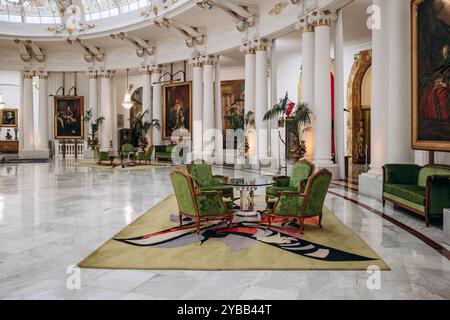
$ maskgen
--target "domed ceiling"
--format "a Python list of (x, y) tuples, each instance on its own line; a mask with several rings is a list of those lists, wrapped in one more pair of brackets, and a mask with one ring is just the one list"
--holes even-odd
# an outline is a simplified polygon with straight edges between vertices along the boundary
[(153, 4), (162, 4), (167, 1), (161, 0), (0, 0), (0, 21), (20, 23), (56, 24), (61, 22), (60, 12), (58, 8), (64, 7), (65, 8), (71, 5), (76, 5), (82, 8), (81, 12), (84, 16), (84, 21), (92, 21), (110, 17), (137, 10), (141, 8), (149, 7)]

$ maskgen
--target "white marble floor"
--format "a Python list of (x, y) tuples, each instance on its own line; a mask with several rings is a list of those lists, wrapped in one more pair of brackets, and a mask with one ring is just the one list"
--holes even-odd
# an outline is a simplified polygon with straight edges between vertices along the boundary
[[(379, 288), (369, 289), (367, 285), (368, 273), (361, 271), (321, 271), (257, 272), (251, 271), (229, 272), (158, 271), (100, 270), (81, 269), (81, 289), (70, 290), (67, 286), (68, 277), (67, 268), (77, 263), (117, 232), (172, 192), (168, 174), (171, 169), (157, 169), (141, 171), (123, 171), (101, 170), (73, 167), (68, 164), (52, 162), (48, 164), (26, 164), (0, 165), (0, 299), (339, 299), (450, 299), (450, 261), (420, 240), (375, 214), (339, 196), (329, 194), (325, 203), (341, 220), (364, 239), (390, 266), (393, 270), (381, 273)], [(216, 172), (238, 177), (253, 174), (214, 168)], [(391, 215), (408, 220), (404, 212), (396, 212), (391, 206), (385, 210)], [(435, 241), (439, 241), (440, 228), (427, 230)], [(334, 187), (333, 191), (353, 198), (359, 195)], [(359, 200), (380, 210), (380, 204), (366, 199)]]

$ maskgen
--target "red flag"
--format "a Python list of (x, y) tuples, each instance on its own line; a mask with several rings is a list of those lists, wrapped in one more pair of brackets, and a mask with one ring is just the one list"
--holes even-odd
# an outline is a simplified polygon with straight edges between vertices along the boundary
[(286, 117), (290, 117), (293, 110), (294, 110), (295, 104), (296, 103), (292, 102), (289, 105), (289, 106), (286, 112)]

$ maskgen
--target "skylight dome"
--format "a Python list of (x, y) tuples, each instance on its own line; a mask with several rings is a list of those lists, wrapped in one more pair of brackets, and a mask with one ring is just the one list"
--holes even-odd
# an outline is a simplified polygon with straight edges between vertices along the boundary
[(118, 15), (129, 12), (148, 7), (152, 4), (163, 2), (159, 0), (0, 0), (0, 21), (20, 23), (57, 24), (62, 22), (59, 13), (58, 4), (81, 4), (84, 10), (85, 16), (85, 21), (89, 22)]

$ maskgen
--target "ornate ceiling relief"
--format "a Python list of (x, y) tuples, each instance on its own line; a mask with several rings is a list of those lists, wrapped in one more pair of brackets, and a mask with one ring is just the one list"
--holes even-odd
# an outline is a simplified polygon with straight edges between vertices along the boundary
[(217, 8), (223, 11), (233, 18), (236, 24), (236, 27), (238, 31), (242, 32), (251, 27), (255, 26), (257, 21), (256, 8), (237, 4), (227, 0), (197, 0), (197, 4), (200, 8), (204, 9), (208, 9)]
[(76, 38), (76, 36), (86, 31), (95, 27), (95, 25), (91, 23), (86, 23), (85, 14), (81, 1), (82, 0), (55, 0), (61, 20), (61, 23), (47, 29), (47, 31), (55, 33), (59, 35), (63, 35), (67, 39), (72, 40)]
[(19, 51), (20, 57), (22, 61), (27, 62), (31, 61), (32, 57), (34, 57), (35, 58), (37, 62), (41, 63), (45, 61), (45, 56), (43, 51), (37, 44), (30, 40), (22, 40), (16, 39), (15, 42), (17, 44)]
[(149, 56), (153, 55), (155, 51), (155, 48), (152, 42), (152, 41), (136, 37), (128, 34), (124, 32), (119, 32), (121, 33), (111, 34), (111, 38), (121, 40), (126, 40), (133, 45), (136, 49), (136, 53), (138, 57), (142, 57), (146, 55)]
[(67, 42), (70, 44), (78, 44), (85, 52), (85, 53), (84, 57), (85, 61), (90, 63), (95, 61), (102, 62), (104, 61), (105, 55), (105, 51), (95, 46), (85, 42), (79, 39), (71, 40), (68, 39)]
[(161, 28), (172, 28), (177, 31), (181, 34), (186, 38), (186, 45), (191, 48), (197, 45), (204, 45), (206, 37), (206, 32), (199, 27), (192, 26), (163, 17), (155, 20), (155, 25)]

